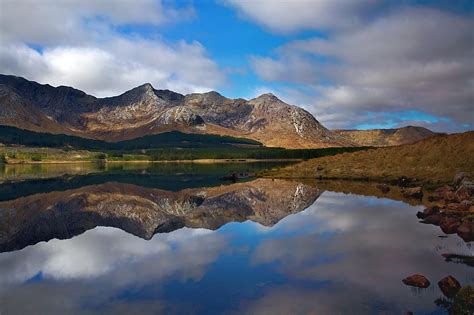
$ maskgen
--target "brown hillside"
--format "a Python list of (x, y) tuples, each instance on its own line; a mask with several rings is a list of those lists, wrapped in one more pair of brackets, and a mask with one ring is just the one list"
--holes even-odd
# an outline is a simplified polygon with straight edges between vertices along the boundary
[(345, 137), (349, 140), (360, 146), (374, 146), (378, 147), (391, 146), (413, 143), (438, 134), (425, 128), (413, 126), (406, 126), (406, 127), (390, 129), (355, 130), (334, 130), (335, 133)]
[(358, 179), (391, 180), (402, 176), (406, 176), (433, 183), (449, 182), (458, 171), (474, 172), (474, 130), (464, 133), (448, 135), (442, 135), (429, 138), (413, 144), (391, 147), (372, 149), (364, 151), (314, 159), (278, 170), (273, 170), (265, 173), (264, 176), (278, 177), (323, 178)]

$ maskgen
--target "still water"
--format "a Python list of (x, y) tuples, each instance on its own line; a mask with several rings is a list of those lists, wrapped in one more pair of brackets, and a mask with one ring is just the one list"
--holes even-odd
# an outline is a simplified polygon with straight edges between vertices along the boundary
[[(445, 314), (446, 310), (435, 305), (435, 300), (442, 295), (435, 282), (448, 275), (454, 275), (463, 285), (474, 284), (473, 263), (446, 261), (442, 254), (474, 255), (472, 246), (455, 235), (445, 236), (438, 227), (419, 223), (415, 214), (424, 207), (402, 199), (395, 193), (384, 195), (368, 183), (332, 182), (309, 182), (263, 179), (253, 179), (237, 182), (225, 182), (220, 177), (231, 172), (252, 172), (279, 164), (248, 163), (217, 165), (175, 164), (42, 167), (36, 170), (4, 168), (0, 176), (0, 314), (327, 314), (400, 314), (409, 311), (419, 314)], [(423, 273), (433, 284), (427, 289), (414, 289), (403, 284), (401, 279), (414, 273)]]

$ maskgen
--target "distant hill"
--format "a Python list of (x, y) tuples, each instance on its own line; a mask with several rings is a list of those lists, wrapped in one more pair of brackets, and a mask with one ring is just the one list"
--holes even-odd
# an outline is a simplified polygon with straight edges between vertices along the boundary
[(270, 171), (263, 175), (274, 177), (329, 178), (348, 179), (372, 179), (385, 181), (405, 176), (429, 182), (450, 182), (457, 172), (474, 172), (474, 130), (464, 133), (434, 136), (420, 141), (416, 143), (394, 147), (375, 148), (369, 150), (312, 159), (295, 165), (276, 170)]
[(15, 76), (0, 75), (0, 124), (40, 132), (70, 135), (111, 142), (128, 140), (173, 131), (191, 134), (213, 134), (252, 139), (271, 147), (298, 148), (316, 148), (352, 146), (352, 142), (324, 127), (308, 112), (299, 107), (287, 104), (271, 94), (265, 94), (250, 100), (227, 98), (216, 92), (198, 93), (184, 95), (167, 90), (156, 90), (149, 84), (141, 85), (118, 96), (103, 98), (98, 98), (71, 87), (44, 85)]
[(357, 130), (335, 130), (333, 131), (360, 146), (375, 146), (379, 147), (400, 145), (413, 143), (438, 134), (426, 128), (411, 126), (401, 128), (387, 129)]
[(214, 148), (240, 146), (261, 147), (261, 143), (253, 140), (227, 136), (192, 134), (187, 134), (176, 131), (167, 132), (159, 134), (145, 136), (131, 140), (127, 140), (116, 142), (108, 142), (60, 134), (43, 133), (30, 131), (8, 126), (0, 126), (0, 143), (5, 144), (15, 144), (33, 147), (43, 147), (68, 148), (95, 150), (133, 150), (159, 148)]

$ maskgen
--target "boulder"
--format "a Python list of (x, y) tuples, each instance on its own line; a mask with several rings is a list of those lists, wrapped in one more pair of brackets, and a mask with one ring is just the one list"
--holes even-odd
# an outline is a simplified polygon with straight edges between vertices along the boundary
[(440, 289), (446, 297), (451, 298), (452, 298), (458, 293), (461, 288), (461, 286), (457, 279), (450, 275), (438, 281), (438, 285)]
[(468, 181), (472, 181), (474, 178), (474, 173), (464, 172), (460, 172), (456, 174), (453, 180), (453, 184), (455, 187), (459, 187), (463, 182)]
[(474, 194), (474, 173), (461, 172), (461, 173), (456, 174), (453, 181), (453, 185), (457, 188), (456, 193), (460, 199), (461, 200), (467, 200), (471, 196)]
[(440, 209), (439, 208), (438, 206), (432, 206), (423, 210), (423, 212), (417, 212), (417, 215), (416, 215), (419, 219), (423, 219), (429, 216), (434, 214), (438, 214)]
[(438, 188), (435, 190), (435, 194), (446, 201), (447, 202), (458, 202), (458, 198), (452, 187), (448, 186), (445, 186)]
[(380, 184), (376, 186), (378, 189), (384, 193), (388, 193), (390, 191), (390, 187), (388, 185), (384, 184)]
[(461, 224), (461, 222), (459, 218), (453, 217), (445, 217), (440, 221), (439, 225), (442, 230), (445, 234), (452, 234), (456, 233), (458, 228)]
[(459, 211), (459, 209), (460, 203), (449, 203), (449, 205), (448, 203), (444, 209), (444, 211), (451, 212), (455, 212)]
[(455, 193), (458, 200), (458, 201), (469, 200), (472, 194), (471, 188), (465, 187), (467, 186), (463, 185), (457, 189)]
[(426, 288), (430, 286), (430, 283), (428, 279), (424, 276), (420, 274), (414, 274), (402, 280), (402, 282), (406, 285), (422, 288)]
[(423, 212), (423, 213), (425, 216), (429, 216), (434, 214), (438, 214), (440, 212), (440, 208), (437, 206), (433, 206), (426, 208)]
[(406, 188), (402, 190), (402, 194), (404, 197), (411, 198), (421, 199), (423, 195), (422, 187), (414, 187), (412, 188)]
[(436, 191), (434, 191), (437, 195), (442, 196), (447, 192), (452, 192), (453, 190), (454, 189), (450, 186), (442, 186), (444, 187), (440, 187), (438, 188), (434, 190)]
[(428, 216), (424, 218), (423, 223), (438, 225), (440, 225), (439, 224), (443, 218), (443, 215), (439, 214), (435, 214)]
[(470, 210), (473, 206), (471, 201), (469, 200), (465, 200), (460, 203), (458, 208), (459, 210), (460, 211), (465, 212), (470, 211)]
[(457, 230), (457, 233), (464, 241), (469, 242), (474, 241), (474, 221), (472, 220), (464, 220), (460, 225)]

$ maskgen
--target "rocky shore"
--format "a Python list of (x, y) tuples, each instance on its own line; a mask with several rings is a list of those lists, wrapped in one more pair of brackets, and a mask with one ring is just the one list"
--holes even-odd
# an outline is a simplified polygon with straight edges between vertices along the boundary
[(420, 212), (417, 213), (417, 217), (422, 220), (421, 223), (432, 224), (440, 227), (445, 234), (456, 234), (468, 243), (474, 241), (474, 173), (459, 173), (455, 176), (451, 185), (446, 185), (435, 189), (433, 193), (428, 196), (428, 201), (432, 204)]

